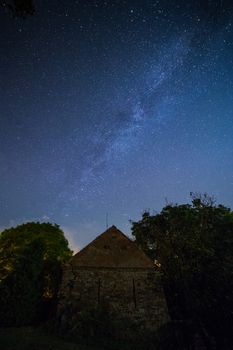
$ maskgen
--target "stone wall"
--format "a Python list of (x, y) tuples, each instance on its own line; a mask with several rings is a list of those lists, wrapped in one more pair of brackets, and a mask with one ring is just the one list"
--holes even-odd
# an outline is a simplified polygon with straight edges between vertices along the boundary
[(71, 316), (75, 318), (82, 310), (89, 309), (95, 309), (103, 305), (113, 317), (131, 322), (140, 330), (154, 331), (167, 322), (169, 318), (165, 298), (158, 274), (153, 268), (103, 268), (73, 267), (70, 263), (64, 268), (63, 279), (60, 294), (58, 313), (61, 315), (68, 308), (73, 311)]

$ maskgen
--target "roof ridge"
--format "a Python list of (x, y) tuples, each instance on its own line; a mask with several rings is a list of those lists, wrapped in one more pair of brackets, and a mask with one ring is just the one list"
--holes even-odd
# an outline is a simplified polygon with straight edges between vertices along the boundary
[(112, 225), (111, 227), (107, 229), (103, 232), (97, 236), (89, 243), (79, 251), (72, 257), (74, 257), (85, 250), (91, 245), (99, 238), (101, 237), (108, 231), (112, 228), (114, 228), (130, 240), (127, 236), (122, 233), (115, 225)]
[[(119, 266), (124, 263), (137, 266), (144, 265), (148, 266), (149, 265), (153, 266), (153, 262), (136, 244), (136, 243), (114, 225), (112, 225), (99, 235), (81, 250), (73, 256), (72, 260), (79, 262), (86, 263), (90, 260), (90, 264), (98, 266), (99, 261), (101, 266), (108, 261), (111, 266)], [(116, 240), (111, 237), (111, 233), (115, 233), (113, 232), (117, 233)], [(122, 242), (125, 242), (125, 249), (122, 245)], [(105, 239), (107, 241), (105, 246)], [(90, 252), (90, 246), (91, 248), (92, 252)], [(127, 253), (124, 251), (127, 250)]]

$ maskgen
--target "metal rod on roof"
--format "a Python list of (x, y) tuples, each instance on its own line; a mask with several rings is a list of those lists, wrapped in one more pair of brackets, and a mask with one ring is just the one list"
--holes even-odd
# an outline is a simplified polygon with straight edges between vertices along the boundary
[(108, 211), (106, 214), (106, 229), (108, 229)]

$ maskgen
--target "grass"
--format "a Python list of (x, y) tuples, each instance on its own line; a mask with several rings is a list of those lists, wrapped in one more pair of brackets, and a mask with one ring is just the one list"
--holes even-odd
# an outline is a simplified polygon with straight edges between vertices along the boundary
[(23, 327), (15, 328), (11, 328), (0, 328), (0, 350), (140, 350), (144, 350), (149, 349), (145, 346), (140, 346), (140, 344), (131, 343), (123, 340), (111, 340), (107, 338), (97, 342), (90, 339), (81, 342), (71, 338), (67, 339), (51, 333), (43, 328)]
[(45, 331), (39, 328), (24, 327), (22, 328), (0, 328), (0, 349), (3, 350), (100, 350), (102, 349), (92, 346), (88, 346), (67, 341), (58, 337), (49, 334)]

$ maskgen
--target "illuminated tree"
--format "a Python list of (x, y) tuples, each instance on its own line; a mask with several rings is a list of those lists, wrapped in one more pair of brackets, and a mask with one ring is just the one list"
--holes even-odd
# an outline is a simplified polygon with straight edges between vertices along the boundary
[(61, 264), (66, 261), (71, 257), (72, 253), (68, 246), (68, 242), (65, 238), (63, 232), (58, 225), (54, 225), (49, 223), (36, 223), (32, 222), (2, 231), (0, 238), (0, 303), (2, 306), (0, 309), (0, 324), (15, 325), (30, 324), (41, 319), (47, 318), (55, 304), (61, 276)]

